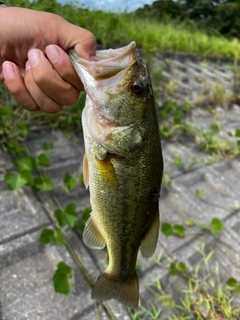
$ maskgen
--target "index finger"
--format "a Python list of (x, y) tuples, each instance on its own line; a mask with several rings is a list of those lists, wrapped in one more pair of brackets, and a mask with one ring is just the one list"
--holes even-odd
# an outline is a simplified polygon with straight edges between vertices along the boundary
[(81, 57), (87, 60), (91, 60), (96, 54), (96, 40), (93, 34), (89, 31), (83, 28), (79, 27), (67, 22), (67, 24), (63, 24), (63, 23), (59, 25), (59, 31), (57, 35), (58, 37), (59, 46), (65, 50), (66, 51), (67, 51), (72, 48), (74, 48), (80, 57)]

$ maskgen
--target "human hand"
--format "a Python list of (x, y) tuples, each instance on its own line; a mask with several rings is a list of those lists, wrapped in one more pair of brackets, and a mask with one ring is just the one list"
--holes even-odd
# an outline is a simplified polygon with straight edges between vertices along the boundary
[(69, 48), (74, 48), (80, 56), (91, 61), (95, 59), (95, 38), (89, 31), (71, 24), (59, 16), (49, 13), (25, 9), (1, 7), (0, 12), (1, 29), (0, 30), (0, 79), (7, 87), (10, 92), (20, 105), (31, 111), (41, 109), (49, 113), (54, 113), (60, 110), (63, 105), (71, 105), (78, 100), (79, 93), (83, 87), (74, 69), (66, 52)]

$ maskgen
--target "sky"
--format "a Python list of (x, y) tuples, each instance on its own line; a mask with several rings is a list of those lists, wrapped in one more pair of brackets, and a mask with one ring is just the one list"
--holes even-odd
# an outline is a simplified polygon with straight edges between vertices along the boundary
[(73, 1), (63, 0), (58, 0), (58, 2), (62, 3), (73, 2), (73, 3), (77, 2), (81, 5), (83, 5), (88, 8), (93, 8), (108, 11), (117, 12), (121, 12), (125, 10), (129, 12), (133, 11), (140, 7), (142, 7), (146, 4), (150, 4), (154, 2), (154, 0), (80, 0), (76, 1), (72, 0)]

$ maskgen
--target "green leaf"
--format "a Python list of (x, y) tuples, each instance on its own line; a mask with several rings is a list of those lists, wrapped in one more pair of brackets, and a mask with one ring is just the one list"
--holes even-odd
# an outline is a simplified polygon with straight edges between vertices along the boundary
[(76, 214), (76, 204), (72, 203), (69, 203), (65, 209), (65, 211), (69, 214)]
[(187, 273), (187, 268), (184, 262), (179, 262), (177, 265), (177, 270), (181, 272), (182, 273)]
[(27, 180), (20, 175), (18, 173), (18, 175), (10, 173), (6, 173), (4, 177), (4, 179), (7, 184), (9, 189), (12, 190), (16, 190), (22, 187), (22, 186), (27, 184)]
[(40, 236), (40, 243), (43, 244), (47, 244), (55, 241), (55, 239), (54, 230), (48, 229), (43, 229)]
[(12, 109), (8, 107), (0, 107), (0, 117), (3, 116), (10, 116), (10, 117), (14, 115), (14, 113)]
[(190, 111), (191, 109), (191, 104), (187, 102), (186, 102), (184, 106), (185, 111)]
[(31, 171), (25, 170), (26, 171), (22, 171), (20, 175), (21, 177), (27, 181), (27, 185), (33, 186), (34, 182), (33, 178), (32, 177)]
[(64, 183), (70, 192), (73, 189), (77, 182), (77, 181), (74, 177), (73, 178), (69, 172), (66, 172), (64, 178)]
[(64, 261), (58, 263), (57, 269), (54, 274), (53, 277), (53, 283), (55, 292), (63, 294), (69, 294), (71, 291), (71, 286), (70, 284), (71, 280), (71, 276), (73, 276), (73, 271)]
[(206, 194), (206, 191), (203, 189), (197, 189), (195, 192), (196, 196), (198, 197), (202, 196)]
[(59, 209), (54, 212), (54, 214), (58, 221), (60, 226), (68, 225), (71, 228), (73, 228), (74, 225), (77, 220), (77, 212), (75, 211), (76, 207), (76, 205), (74, 204), (69, 204), (66, 208), (65, 210), (59, 210)]
[(37, 165), (36, 160), (32, 157), (28, 156), (30, 157), (20, 157), (16, 160), (13, 161), (13, 163), (18, 172), (21, 173), (23, 171), (30, 171), (35, 170), (37, 169)]
[(85, 223), (83, 221), (79, 221), (77, 224), (77, 226), (76, 226), (78, 231), (80, 231), (78, 232), (82, 234), (84, 230), (85, 226)]
[(18, 128), (20, 129), (22, 134), (23, 134), (24, 137), (26, 137), (29, 131), (29, 125), (25, 122), (19, 122), (18, 124)]
[(73, 272), (72, 268), (68, 266), (65, 262), (59, 262), (58, 265), (58, 271), (63, 274), (68, 275), (72, 274)]
[(160, 132), (162, 136), (167, 137), (171, 136), (170, 135), (170, 132), (168, 128), (166, 127), (162, 127), (164, 128), (161, 128)]
[(172, 185), (172, 181), (170, 180), (166, 182), (166, 186), (169, 187), (173, 186)]
[(198, 225), (200, 226), (198, 227), (204, 230), (209, 230), (208, 226), (203, 222), (201, 220)]
[(165, 236), (168, 236), (172, 235), (172, 226), (168, 223), (162, 223), (161, 230)]
[(70, 282), (69, 284), (68, 276), (57, 272), (56, 271), (53, 277), (53, 281), (54, 287), (55, 292), (58, 293), (68, 295), (71, 291)]
[(178, 117), (175, 117), (174, 120), (174, 125), (178, 125), (181, 124), (182, 119)]
[(239, 295), (240, 295), (240, 285), (237, 285), (235, 288), (236, 293)]
[(55, 242), (57, 246), (65, 246), (67, 243), (65, 238), (61, 230), (62, 229), (57, 228), (54, 234), (55, 238), (54, 242)]
[(174, 225), (172, 229), (173, 233), (178, 236), (180, 237), (184, 237), (185, 235), (185, 230), (184, 226), (180, 225)]
[(47, 175), (44, 174), (40, 176), (35, 178), (34, 181), (34, 191), (41, 191), (39, 190), (46, 191), (50, 191), (54, 188), (54, 184), (51, 180)]
[(83, 188), (85, 188), (84, 178), (83, 174), (81, 174), (79, 180), (79, 185)]
[(61, 227), (65, 225), (66, 223), (65, 212), (63, 210), (57, 209), (56, 211), (55, 209), (54, 215), (56, 218), (58, 222)]
[(194, 226), (195, 225), (195, 221), (194, 220), (186, 219), (185, 220), (185, 224), (188, 226)]
[(183, 165), (182, 158), (180, 156), (176, 156), (173, 162), (171, 163), (174, 165), (181, 167)]
[(69, 294), (71, 290), (71, 286), (70, 281), (71, 283), (71, 278), (73, 275), (73, 270), (64, 262), (59, 262), (56, 270), (52, 280), (54, 280), (53, 281), (55, 292), (62, 294)]
[(215, 132), (219, 131), (219, 126), (217, 124), (213, 124), (210, 126), (210, 130), (213, 132)]
[(229, 278), (226, 282), (227, 286), (231, 287), (235, 287), (237, 284), (237, 280), (236, 279), (231, 277), (232, 278)]
[(7, 148), (8, 152), (23, 152), (24, 150), (20, 145), (17, 140), (10, 140), (7, 145)]
[(86, 209), (85, 207), (82, 211), (82, 216), (84, 222), (85, 220), (85, 222), (89, 219), (91, 211), (92, 211), (91, 208), (86, 207)]
[(236, 137), (240, 137), (240, 129), (236, 129), (235, 134)]
[(38, 161), (39, 165), (46, 167), (49, 167), (51, 163), (50, 162), (48, 155), (44, 153), (40, 154), (38, 157)]
[(42, 147), (42, 148), (44, 151), (48, 151), (52, 149), (53, 148), (53, 144), (48, 142), (43, 142)]
[(40, 236), (40, 243), (43, 244), (47, 244), (52, 242), (59, 246), (65, 246), (67, 242), (61, 230), (62, 229), (57, 228), (55, 231), (51, 229), (43, 229)]
[(211, 222), (210, 229), (213, 233), (218, 233), (222, 231), (223, 224), (222, 223), (218, 218), (213, 218)]
[(169, 268), (170, 272), (171, 275), (175, 276), (177, 273), (177, 269), (175, 264), (173, 263), (171, 263)]
[(73, 228), (74, 225), (77, 220), (78, 216), (76, 210), (76, 205), (72, 203), (70, 203), (65, 209), (65, 210), (67, 217), (67, 225), (71, 228)]

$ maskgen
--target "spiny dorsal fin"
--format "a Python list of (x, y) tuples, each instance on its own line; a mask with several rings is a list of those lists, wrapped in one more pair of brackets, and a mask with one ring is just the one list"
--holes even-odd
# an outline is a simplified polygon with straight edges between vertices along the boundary
[(133, 308), (137, 308), (138, 304), (139, 294), (138, 276), (137, 276), (136, 272), (133, 277), (125, 281), (124, 281), (119, 278), (111, 276), (106, 270), (97, 280), (93, 288), (92, 293), (92, 299), (100, 300), (100, 301), (104, 300), (108, 300), (113, 298), (117, 300), (121, 303), (128, 307)]
[(142, 256), (146, 258), (150, 258), (154, 253), (156, 248), (158, 238), (159, 230), (159, 209), (157, 209), (157, 212), (152, 223), (149, 228), (146, 235), (145, 236), (142, 240), (141, 245), (141, 252)]
[(93, 214), (92, 213), (90, 217), (87, 221), (84, 229), (83, 236), (83, 240), (86, 245), (91, 248), (98, 249), (102, 249), (105, 247), (106, 243), (106, 242), (97, 225), (93, 216)]
[(83, 173), (84, 183), (86, 187), (87, 189), (89, 185), (89, 171), (88, 160), (86, 154), (84, 154), (83, 163)]

